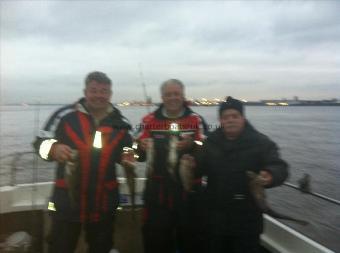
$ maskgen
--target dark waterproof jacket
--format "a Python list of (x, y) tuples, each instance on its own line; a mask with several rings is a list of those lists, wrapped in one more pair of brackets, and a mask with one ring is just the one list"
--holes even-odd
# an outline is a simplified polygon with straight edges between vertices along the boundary
[[(116, 163), (120, 162), (123, 147), (127, 146), (131, 147), (132, 139), (129, 133), (130, 126), (121, 114), (118, 109), (112, 106), (107, 117), (96, 123), (94, 119), (88, 112), (83, 98), (79, 102), (62, 108), (55, 112), (48, 121), (45, 127), (35, 141), (34, 146), (38, 154), (41, 155), (40, 148), (43, 142), (50, 139), (54, 139), (59, 143), (65, 144), (78, 152), (79, 172), (79, 181), (77, 200), (75, 204), (71, 202), (69, 193), (70, 187), (65, 179), (65, 163), (58, 163), (57, 167), (55, 185), (51, 199), (51, 201), (56, 217), (64, 220), (88, 222), (98, 222), (106, 215), (112, 215), (118, 205), (118, 183), (116, 179)], [(96, 131), (101, 132), (102, 140), (102, 148), (97, 148), (93, 146), (94, 139)], [(42, 158), (47, 160), (51, 160), (50, 156)]]
[(257, 173), (261, 170), (267, 170), (273, 175), (273, 183), (269, 187), (281, 185), (288, 175), (287, 164), (279, 157), (278, 148), (268, 137), (258, 132), (247, 122), (244, 131), (238, 139), (234, 140), (229, 140), (225, 138), (222, 129), (215, 130), (205, 141), (202, 154), (198, 159), (199, 169), (203, 174), (207, 176), (207, 185), (205, 197), (206, 203), (208, 207), (208, 218), (211, 234), (229, 235), (252, 234), (257, 234), (261, 233), (263, 229), (262, 221), (262, 214), (249, 191), (246, 171), (250, 170)]

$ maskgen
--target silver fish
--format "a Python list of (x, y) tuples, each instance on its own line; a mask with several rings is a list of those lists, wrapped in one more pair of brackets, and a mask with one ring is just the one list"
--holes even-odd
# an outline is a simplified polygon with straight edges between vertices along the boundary
[(79, 156), (78, 151), (73, 149), (71, 153), (70, 161), (69, 159), (65, 164), (64, 179), (68, 188), (68, 192), (70, 199), (71, 205), (74, 207), (79, 200), (80, 180), (81, 173), (80, 172), (78, 154)]
[(251, 194), (252, 194), (257, 205), (263, 213), (265, 213), (270, 216), (274, 218), (293, 221), (299, 223), (297, 224), (306, 225), (310, 224), (307, 221), (295, 218), (287, 215), (281, 214), (277, 212), (270, 208), (266, 200), (266, 197), (264, 187), (264, 180), (262, 177), (255, 173), (251, 171), (247, 171), (247, 175), (249, 179), (249, 186)]
[(173, 179), (176, 179), (176, 167), (178, 159), (177, 146), (178, 140), (178, 136), (176, 135), (170, 135), (169, 142), (169, 149), (167, 165), (167, 170)]
[[(124, 147), (123, 150), (123, 156), (125, 159), (122, 165), (124, 169), (128, 187), (129, 188), (131, 203), (133, 212), (135, 209), (135, 192), (136, 184), (135, 180), (137, 176), (135, 172), (136, 167), (135, 164), (135, 156), (134, 149), (129, 147)], [(134, 216), (134, 211), (133, 214)]]
[(183, 187), (185, 191), (190, 192), (192, 189), (194, 178), (194, 163), (195, 165), (194, 159), (193, 157), (187, 154), (185, 154), (181, 157), (179, 165), (179, 174), (182, 184)]

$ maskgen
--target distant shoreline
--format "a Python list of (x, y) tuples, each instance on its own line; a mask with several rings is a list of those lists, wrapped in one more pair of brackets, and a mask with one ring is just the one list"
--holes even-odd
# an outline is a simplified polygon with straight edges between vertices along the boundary
[[(244, 103), (245, 106), (253, 106), (274, 107), (300, 107), (321, 106), (340, 106), (340, 103), (322, 103), (294, 104), (281, 105), (277, 104), (273, 105), (268, 105), (264, 103), (258, 102), (251, 102), (249, 103)], [(34, 106), (65, 106), (70, 104), (53, 104), (55, 103), (49, 104), (29, 104), (15, 103), (12, 103), (8, 104), (4, 104), (1, 106), (21, 106), (25, 107)], [(210, 105), (195, 105), (189, 105), (189, 106), (194, 107), (214, 107), (219, 106), (218, 104)], [(146, 105), (139, 105), (119, 106), (120, 105), (114, 103), (115, 106), (122, 107), (146, 107)], [(157, 106), (160, 104), (153, 104), (151, 105), (147, 105), (150, 106)]]

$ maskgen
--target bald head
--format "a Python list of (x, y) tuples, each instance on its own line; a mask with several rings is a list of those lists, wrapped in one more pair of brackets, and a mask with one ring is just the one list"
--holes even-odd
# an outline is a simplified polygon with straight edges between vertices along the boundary
[(165, 91), (167, 87), (167, 86), (171, 85), (175, 85), (179, 86), (182, 91), (183, 97), (184, 95), (184, 85), (180, 80), (176, 79), (171, 79), (167, 80), (162, 83), (160, 89), (162, 97), (163, 96)]
[(162, 83), (161, 88), (161, 95), (164, 107), (166, 111), (167, 115), (171, 116), (172, 117), (176, 117), (183, 111), (185, 98), (184, 97), (184, 86), (182, 82), (176, 79), (170, 79)]

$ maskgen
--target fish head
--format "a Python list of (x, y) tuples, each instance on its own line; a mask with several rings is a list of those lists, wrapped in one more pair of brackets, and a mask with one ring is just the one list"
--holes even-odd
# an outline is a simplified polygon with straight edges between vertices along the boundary
[(262, 187), (264, 186), (266, 182), (264, 178), (258, 174), (252, 171), (247, 171), (246, 173), (248, 178), (250, 182), (251, 183)]
[(252, 171), (248, 171), (246, 172), (249, 179), (249, 189), (251, 194), (254, 198), (255, 201), (257, 205), (263, 212), (268, 209), (267, 206), (265, 193), (264, 188), (264, 179), (256, 173)]
[(254, 180), (257, 176), (257, 174), (255, 172), (251, 171), (247, 171), (246, 173), (248, 177), (250, 180)]

